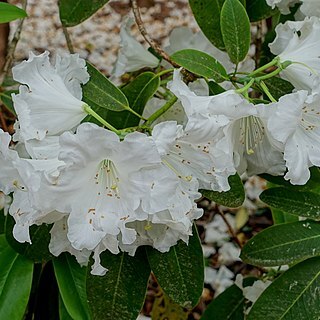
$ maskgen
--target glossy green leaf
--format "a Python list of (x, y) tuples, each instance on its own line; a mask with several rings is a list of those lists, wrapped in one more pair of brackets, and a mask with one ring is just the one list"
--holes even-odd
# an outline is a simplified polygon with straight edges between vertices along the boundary
[(12, 90), (8, 91), (0, 92), (0, 100), (5, 106), (5, 107), (15, 115), (16, 115), (16, 113), (14, 109), (13, 103), (11, 95), (13, 93), (18, 93), (18, 91), (16, 90)]
[(69, 314), (65, 306), (61, 297), (61, 295), (59, 295), (59, 320), (73, 320), (73, 319)]
[(101, 254), (101, 264), (106, 267), (108, 271), (105, 276), (96, 276), (88, 275), (87, 286), (88, 298), (92, 314), (92, 319), (102, 319), (135, 320), (137, 317), (143, 305), (150, 271), (147, 258), (143, 248), (138, 249), (134, 257), (122, 252), (116, 255), (106, 251)]
[(320, 257), (316, 257), (302, 262), (289, 269), (273, 282), (262, 294), (253, 306), (246, 320), (296, 320), (301, 319), (316, 320), (320, 318), (320, 293), (319, 289), (320, 285)]
[[(200, 320), (244, 320), (244, 313), (245, 299), (242, 290), (235, 284), (228, 288), (211, 302), (207, 307)], [(248, 277), (243, 280), (243, 287), (252, 286), (256, 278), (252, 277)]]
[[(155, 93), (159, 87), (160, 83), (160, 78), (151, 72), (146, 72), (141, 74), (126, 86), (122, 88), (122, 92), (124, 93), (128, 100), (130, 108), (139, 114), (142, 115), (144, 109), (148, 101)], [(115, 112), (111, 111), (108, 111), (103, 114), (110, 122), (113, 126), (120, 129), (130, 127), (136, 126), (140, 123), (140, 118), (128, 111)]]
[(23, 10), (13, 5), (7, 3), (1, 2), (0, 3), (0, 23), (4, 23), (8, 22), (21, 18), (27, 17), (27, 13)]
[(318, 220), (320, 219), (320, 195), (315, 193), (302, 191), (293, 191), (292, 189), (280, 187), (267, 189), (261, 193), (260, 199), (267, 204), (272, 207), (280, 210), (287, 213), (305, 217)]
[(241, 259), (246, 262), (254, 265), (263, 266), (276, 266), (293, 263), (314, 256), (320, 255), (320, 224), (310, 220), (301, 221), (276, 225), (268, 228), (259, 233), (247, 242), (243, 248), (241, 254)]
[(3, 234), (5, 231), (5, 217), (3, 209), (1, 210), (0, 211), (0, 234)]
[(271, 6), (267, 5), (266, 0), (247, 0), (246, 5), (246, 10), (248, 15), (250, 19), (250, 21), (254, 22), (262, 20), (270, 17), (278, 12), (278, 10), (276, 9), (272, 9)]
[(200, 76), (220, 82), (224, 81), (224, 80), (228, 79), (227, 73), (223, 66), (215, 59), (209, 55), (203, 52), (197, 50), (191, 49), (185, 49), (180, 51), (175, 52), (171, 57), (171, 59), (189, 71)]
[(59, 0), (59, 7), (60, 17), (62, 24), (66, 27), (71, 27), (81, 23), (82, 22), (87, 19), (108, 2), (110, 0)]
[(51, 226), (49, 225), (43, 224), (39, 226), (34, 225), (30, 227), (30, 236), (32, 244), (26, 243), (21, 243), (16, 240), (13, 236), (12, 231), (15, 223), (13, 217), (8, 214), (6, 218), (5, 230), (6, 238), (11, 247), (17, 252), (29, 259), (35, 261), (33, 262), (39, 263), (50, 260), (53, 257), (48, 248), (50, 240), (50, 234)]
[(244, 320), (244, 302), (245, 300), (243, 296), (242, 290), (236, 285), (232, 285), (232, 286), (228, 288), (221, 294), (210, 303), (201, 318), (201, 320)]
[(31, 289), (33, 272), (33, 262), (20, 255), (11, 248), (7, 243), (4, 235), (0, 235), (0, 319), (22, 319), (26, 309)]
[(209, 91), (209, 95), (215, 95), (225, 92), (226, 90), (217, 83), (213, 81), (209, 81), (208, 83)]
[[(139, 114), (142, 114), (145, 107), (148, 101), (154, 94), (157, 90), (160, 84), (160, 80), (158, 76), (151, 72), (146, 72), (141, 74), (130, 83), (121, 89), (127, 98), (130, 108)], [(141, 119), (136, 116), (127, 110), (123, 111), (117, 112), (100, 108), (95, 110), (95, 111), (115, 127), (119, 129), (136, 126), (139, 124), (140, 120)], [(95, 120), (88, 117), (84, 120), (89, 120), (95, 123)]]
[(202, 194), (204, 196), (210, 200), (222, 205), (229, 207), (234, 208), (238, 207), (242, 205), (245, 199), (245, 193), (242, 181), (238, 174), (229, 177), (228, 179), (230, 187), (230, 190), (226, 192), (222, 192), (207, 190), (202, 190), (204, 189), (199, 190)]
[(192, 10), (194, 16), (200, 28), (205, 35), (209, 40), (212, 43), (218, 48), (223, 50), (225, 46), (223, 40), (220, 27), (220, 15), (223, 4), (225, 0), (189, 0), (189, 4)]
[(271, 208), (272, 216), (274, 224), (286, 223), (291, 222), (299, 221), (299, 217), (295, 215), (289, 214), (277, 209), (273, 208)]
[(250, 29), (250, 22), (245, 9), (239, 0), (226, 0), (222, 8), (221, 13), (221, 29), (222, 35), (226, 50), (232, 62), (238, 63), (245, 59), (249, 49), (251, 36)]
[(305, 185), (292, 185), (289, 181), (285, 180), (283, 176), (274, 176), (267, 174), (261, 174), (260, 176), (273, 184), (286, 187), (296, 191), (311, 191), (315, 193), (320, 193), (320, 172), (319, 168), (315, 167), (310, 167), (312, 168), (309, 168), (311, 174), (310, 178)]
[(187, 245), (180, 240), (176, 246), (171, 247), (170, 251), (166, 253), (161, 253), (155, 249), (147, 248), (148, 259), (152, 270), (159, 284), (165, 293), (175, 302), (183, 307), (191, 309), (193, 307), (197, 304), (202, 293), (204, 277), (204, 264), (201, 245), (199, 237), (195, 227), (193, 227), (193, 236), (189, 238), (189, 244)]
[(108, 79), (99, 71), (93, 66), (87, 62), (87, 69), (90, 76), (90, 81), (83, 86), (83, 99), (93, 110), (97, 112), (101, 109), (106, 109), (116, 111), (121, 111), (127, 109), (129, 105), (128, 101), (124, 94)]
[(283, 79), (276, 77), (275, 77), (268, 79), (264, 80), (264, 82), (268, 88), (273, 97), (277, 100), (281, 99), (279, 98), (281, 97), (292, 92), (294, 88), (292, 84), (289, 82)]
[(57, 258), (53, 259), (53, 263), (55, 274), (57, 280), (60, 293), (63, 303), (67, 311), (71, 318), (76, 319), (90, 319), (89, 310), (89, 306), (87, 301), (86, 288), (87, 267), (81, 267), (75, 259), (74, 257), (67, 253), (63, 253)]

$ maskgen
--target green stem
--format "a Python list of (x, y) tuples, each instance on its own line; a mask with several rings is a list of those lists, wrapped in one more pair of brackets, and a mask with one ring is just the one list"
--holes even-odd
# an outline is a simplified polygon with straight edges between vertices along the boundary
[(178, 100), (176, 96), (172, 96), (160, 109), (155, 112), (149, 117), (147, 121), (144, 125), (144, 126), (148, 126), (151, 124), (158, 118), (163, 114), (169, 109), (171, 108), (174, 103)]
[(255, 80), (256, 79), (251, 79), (245, 86), (241, 88), (236, 90), (237, 93), (241, 93), (245, 92), (251, 87)]
[(281, 68), (277, 68), (277, 69), (270, 73), (266, 74), (266, 75), (255, 78), (255, 81), (258, 83), (263, 80), (271, 78), (279, 74), (283, 69)]
[(270, 62), (265, 65), (262, 66), (254, 71), (247, 76), (250, 77), (251, 77), (255, 75), (260, 73), (268, 68), (277, 64), (278, 64), (279, 60), (279, 58), (277, 57)]
[(92, 116), (93, 117), (97, 120), (107, 128), (112, 131), (119, 135), (121, 134), (121, 132), (115, 128), (106, 121), (99, 115), (94, 111), (92, 109), (89, 105), (85, 104), (84, 103), (83, 109), (87, 114)]
[(174, 71), (174, 70), (172, 67), (171, 69), (167, 69), (160, 72), (156, 74), (157, 77), (161, 77), (161, 76)]
[(141, 119), (145, 121), (147, 120), (147, 119), (143, 117), (143, 116), (139, 114), (129, 107), (126, 107), (125, 109)]
[(262, 81), (260, 83), (260, 87), (262, 88), (264, 92), (272, 102), (277, 102), (277, 100), (273, 97), (268, 88), (266, 84)]

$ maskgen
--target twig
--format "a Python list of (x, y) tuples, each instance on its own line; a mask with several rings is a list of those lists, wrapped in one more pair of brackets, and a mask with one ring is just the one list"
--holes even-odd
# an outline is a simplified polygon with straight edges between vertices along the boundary
[(3, 130), (3, 131), (8, 132), (8, 129), (5, 118), (4, 117), (2, 108), (0, 106), (0, 118), (1, 126)]
[(71, 38), (70, 37), (69, 33), (66, 27), (62, 25), (63, 32), (65, 37), (68, 49), (71, 54), (75, 53), (74, 52), (74, 49)]
[(218, 212), (224, 221), (227, 226), (230, 233), (233, 239), (238, 245), (240, 248), (241, 250), (242, 248), (243, 247), (241, 243), (236, 235), (236, 234), (232, 227), (226, 218), (224, 214), (220, 209), (221, 208), (217, 208), (218, 210)]
[[(0, 76), (0, 84), (2, 85), (6, 76), (7, 76), (12, 65), (14, 59), (14, 55), (18, 42), (19, 42), (23, 24), (25, 18), (22, 18), (15, 32), (12, 40), (9, 45), (5, 64), (1, 75)], [(27, 4), (27, 0), (22, 0), (22, 9), (26, 11)]]
[(134, 16), (140, 32), (141, 34), (149, 45), (165, 60), (170, 63), (173, 67), (179, 68), (180, 66), (172, 60), (168, 54), (149, 36), (144, 26), (143, 22), (141, 18), (139, 7), (137, 3), (137, 0), (130, 0)]

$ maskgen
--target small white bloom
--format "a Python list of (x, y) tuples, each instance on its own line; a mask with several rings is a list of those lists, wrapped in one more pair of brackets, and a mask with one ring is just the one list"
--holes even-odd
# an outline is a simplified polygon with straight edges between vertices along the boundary
[(84, 61), (76, 55), (63, 58), (58, 57), (57, 62), (55, 67), (50, 64), (48, 51), (38, 56), (30, 53), (28, 61), (24, 61), (13, 68), (13, 78), (23, 84), (19, 90), (19, 94), (13, 96), (14, 106), (18, 116), (20, 129), (19, 130), (18, 138), (22, 140), (36, 139), (40, 140), (44, 139), (46, 135), (56, 135), (76, 127), (87, 115), (83, 108), (85, 103), (81, 101), (82, 95), (80, 84), (88, 82), (89, 76), (86, 70)]
[(281, 62), (290, 61), (293, 62), (279, 74), (282, 77), (290, 82), (298, 89), (304, 89), (312, 92), (320, 74), (320, 40), (319, 36), (320, 28), (320, 19), (316, 17), (310, 17), (312, 18), (307, 18), (303, 21), (288, 21), (284, 24), (279, 24), (276, 28), (277, 35), (274, 41), (269, 45), (272, 53), (278, 56)]
[(120, 50), (118, 54), (118, 58), (115, 65), (114, 69), (112, 72), (113, 76), (118, 77), (127, 72), (133, 72), (145, 67), (156, 68), (159, 64), (159, 60), (152, 54), (147, 50), (131, 35), (130, 30), (134, 20), (131, 18), (127, 18), (124, 22), (121, 27), (120, 33), (121, 41), (120, 46)]
[(236, 246), (235, 246), (233, 242), (225, 242), (219, 249), (219, 254), (218, 261), (222, 264), (228, 264), (232, 263), (236, 261), (241, 261), (239, 257), (240, 257), (240, 254), (241, 250)]
[[(230, 239), (230, 236), (228, 232), (228, 227), (221, 216), (217, 214), (213, 217), (213, 220), (205, 226), (205, 242), (208, 243), (217, 243), (218, 245), (222, 245)], [(229, 214), (225, 214), (226, 219), (233, 229), (235, 229), (236, 224), (234, 216), (233, 216)]]
[(284, 157), (288, 171), (284, 178), (288, 180), (293, 184), (303, 185), (310, 179), (310, 172), (308, 168), (314, 165), (320, 167), (320, 94), (308, 95), (307, 91), (302, 90), (295, 93), (286, 95), (280, 98), (279, 102), (269, 106), (270, 112), (268, 123), (268, 128), (275, 139), (284, 145)]
[(290, 7), (291, 7), (295, 4), (299, 2), (299, 0), (266, 0), (267, 4), (273, 8), (273, 10), (276, 6), (279, 9), (282, 14), (289, 14), (290, 12)]

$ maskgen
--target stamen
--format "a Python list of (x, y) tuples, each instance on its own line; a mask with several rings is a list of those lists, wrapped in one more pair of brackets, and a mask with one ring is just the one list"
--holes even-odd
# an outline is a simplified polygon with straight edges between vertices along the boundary
[(190, 182), (192, 180), (192, 176), (188, 175), (190, 176), (184, 176), (179, 173), (167, 160), (163, 159), (162, 158), (162, 162), (169, 168), (180, 178), (188, 182)]

